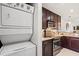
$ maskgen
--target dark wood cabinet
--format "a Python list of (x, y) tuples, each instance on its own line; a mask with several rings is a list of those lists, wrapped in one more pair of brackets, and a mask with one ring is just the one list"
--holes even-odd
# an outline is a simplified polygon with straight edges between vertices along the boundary
[(73, 39), (73, 37), (71, 40), (71, 44), (70, 48), (75, 51), (79, 52), (79, 38), (75, 38)]
[(65, 48), (70, 48), (70, 41), (69, 37), (67, 37), (63, 36), (62, 38), (61, 36), (61, 46)]
[(58, 16), (59, 15), (55, 14), (54, 19), (56, 29), (58, 29)]
[(64, 37), (61, 37), (61, 46), (65, 48), (67, 47), (67, 44), (66, 37), (62, 36)]
[(55, 14), (51, 12), (50, 15), (50, 21), (55, 21)]
[(42, 55), (45, 56), (53, 56), (53, 41), (51, 40), (45, 40), (47, 41), (43, 41), (42, 44)]
[(61, 46), (65, 48), (66, 48), (79, 52), (79, 38), (75, 37), (70, 37), (64, 36), (62, 37), (61, 38)]
[(60, 44), (61, 42), (60, 43), (60, 38), (56, 39), (52, 38), (53, 39), (46, 40), (42, 42), (42, 55), (45, 56), (54, 56), (58, 54), (61, 50), (62, 48)]
[(61, 26), (61, 24), (60, 26), (61, 22), (61, 16), (58, 15), (52, 12), (45, 8), (42, 8), (42, 28), (44, 29), (48, 28), (49, 23), (52, 23), (50, 24), (52, 28), (53, 27), (57, 29), (62, 27)]
[(42, 28), (45, 29), (47, 28), (47, 10), (44, 8), (42, 8)]
[(57, 27), (58, 25), (57, 29), (61, 29), (61, 16), (58, 15), (58, 16)]

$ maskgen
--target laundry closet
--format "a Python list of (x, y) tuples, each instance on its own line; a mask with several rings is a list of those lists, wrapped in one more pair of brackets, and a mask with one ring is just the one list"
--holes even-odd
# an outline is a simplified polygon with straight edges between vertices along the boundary
[(35, 10), (34, 6), (29, 5), (25, 3), (0, 3), (0, 44), (1, 46), (0, 51), (0, 55), (7, 56), (35, 56), (36, 54), (36, 44), (35, 44), (31, 41), (34, 31), (33, 33), (34, 27), (34, 10)]

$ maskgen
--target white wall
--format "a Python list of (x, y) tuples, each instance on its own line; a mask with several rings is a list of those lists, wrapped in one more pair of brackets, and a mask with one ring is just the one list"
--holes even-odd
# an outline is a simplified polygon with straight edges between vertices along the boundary
[(42, 4), (38, 3), (39, 4), (35, 4), (35, 8), (34, 21), (34, 34), (31, 41), (35, 44), (37, 45), (37, 56), (41, 56), (42, 54)]
[[(79, 25), (79, 19), (77, 18), (78, 19), (74, 18), (73, 18), (71, 19), (70, 20), (71, 24), (70, 25), (69, 32), (73, 32), (73, 26), (75, 26)], [(61, 17), (61, 31), (68, 32), (66, 29), (66, 23), (67, 23), (69, 18)]]

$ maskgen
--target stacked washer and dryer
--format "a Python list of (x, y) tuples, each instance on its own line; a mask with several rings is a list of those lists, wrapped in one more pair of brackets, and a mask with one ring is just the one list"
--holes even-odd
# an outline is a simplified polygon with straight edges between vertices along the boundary
[[(34, 7), (24, 3), (3, 3), (5, 4), (1, 3), (0, 6), (0, 46), (2, 46), (0, 49), (0, 55), (5, 56), (36, 56), (36, 45), (30, 41), (32, 37), (33, 33), (33, 20), (34, 16), (33, 18), (34, 14)], [(25, 34), (20, 34), (22, 33), (19, 34), (19, 33), (21, 30), (24, 31)], [(14, 32), (11, 31), (12, 29), (13, 31)], [(17, 33), (18, 33), (18, 34), (14, 34)], [(18, 30), (15, 30), (16, 29)]]

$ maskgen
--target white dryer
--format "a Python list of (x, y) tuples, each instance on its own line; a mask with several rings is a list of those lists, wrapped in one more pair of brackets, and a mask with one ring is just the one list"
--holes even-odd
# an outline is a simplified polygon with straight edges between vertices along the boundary
[(1, 40), (3, 44), (7, 44), (20, 41), (23, 41), (28, 40), (26, 41), (30, 40), (31, 37), (33, 33), (33, 19), (34, 7), (24, 3), (18, 3), (20, 4), (16, 3), (5, 3), (1, 4), (0, 2), (0, 40)]
[(10, 45), (6, 45), (1, 48), (0, 51), (0, 55), (3, 56), (36, 56), (36, 47), (33, 43), (28, 41), (29, 42), (24, 42)]

